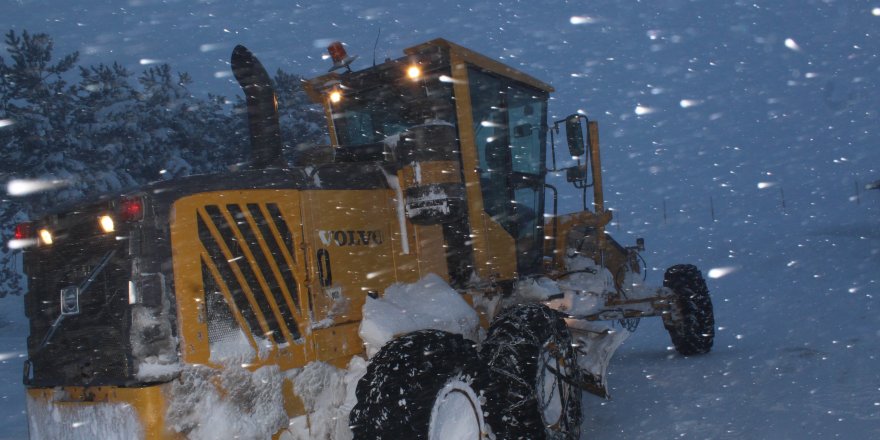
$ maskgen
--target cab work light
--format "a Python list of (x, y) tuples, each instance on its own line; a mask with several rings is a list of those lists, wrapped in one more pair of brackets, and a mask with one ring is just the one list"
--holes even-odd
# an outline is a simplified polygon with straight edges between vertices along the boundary
[(408, 77), (412, 80), (416, 80), (420, 78), (422, 73), (420, 67), (416, 65), (411, 65), (407, 70), (406, 72)]

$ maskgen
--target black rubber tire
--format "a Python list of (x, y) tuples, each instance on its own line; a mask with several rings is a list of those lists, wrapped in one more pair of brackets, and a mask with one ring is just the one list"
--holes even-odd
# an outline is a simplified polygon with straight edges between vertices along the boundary
[(708, 288), (700, 270), (694, 265), (679, 264), (671, 267), (665, 272), (663, 286), (671, 289), (674, 293), (676, 311), (663, 315), (664, 326), (669, 333), (674, 346), (679, 353), (686, 356), (707, 353), (711, 350), (714, 340), (714, 312)]
[[(577, 385), (577, 354), (572, 344), (572, 337), (560, 313), (540, 304), (528, 304), (509, 308), (494, 319), (481, 349), (481, 357), (485, 366), (480, 386), (485, 392), (486, 400), (487, 420), (498, 440), (519, 439), (539, 440), (544, 439), (575, 439), (579, 438), (581, 419), (581, 390)], [(566, 371), (562, 373), (566, 377), (557, 379), (555, 389), (561, 397), (561, 416), (553, 426), (545, 426), (540, 406), (542, 397), (538, 377), (539, 369), (546, 368), (547, 364), (540, 365), (542, 352), (545, 348)]]
[(389, 342), (372, 358), (365, 374), (359, 382), (356, 389), (357, 402), (350, 414), (350, 426), (356, 440), (381, 440), (427, 439), (432, 409), (438, 393), (452, 378), (470, 382), (476, 378), (479, 368), (479, 360), (474, 341), (466, 340), (460, 335), (437, 330), (422, 330), (402, 336)]

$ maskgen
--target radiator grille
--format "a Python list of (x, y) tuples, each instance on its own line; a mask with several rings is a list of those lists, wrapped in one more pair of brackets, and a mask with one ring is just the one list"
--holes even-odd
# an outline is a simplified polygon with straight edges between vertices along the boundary
[(292, 235), (278, 205), (272, 204), (208, 204), (199, 209), (197, 217), (198, 237), (207, 254), (201, 260), (206, 310), (208, 315), (209, 339), (213, 344), (241, 327), (247, 329), (253, 335), (272, 339), (277, 345), (301, 339), (295, 316), (301, 312), (294, 273), (295, 256)]

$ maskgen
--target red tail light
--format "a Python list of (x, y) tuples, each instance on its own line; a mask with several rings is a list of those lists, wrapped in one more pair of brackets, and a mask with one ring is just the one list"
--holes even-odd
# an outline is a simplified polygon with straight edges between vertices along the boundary
[(32, 222), (26, 222), (15, 225), (14, 239), (18, 240), (31, 239), (36, 237), (34, 225)]
[(130, 197), (128, 198), (124, 198), (119, 205), (119, 215), (123, 221), (138, 221), (143, 219), (144, 215), (144, 205), (143, 198), (139, 197)]

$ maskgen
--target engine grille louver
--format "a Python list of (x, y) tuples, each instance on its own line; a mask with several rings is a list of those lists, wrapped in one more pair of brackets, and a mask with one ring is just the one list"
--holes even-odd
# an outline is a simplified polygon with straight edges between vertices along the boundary
[(295, 260), (292, 235), (276, 203), (257, 204), (247, 204), (207, 205), (198, 210), (197, 221), (199, 239), (206, 252), (202, 259), (203, 273), (206, 301), (212, 300), (209, 296), (221, 291), (240, 327), (249, 330), (252, 335), (269, 337), (277, 344), (296, 341), (301, 337), (295, 315), (301, 313), (295, 278), (293, 274)]

